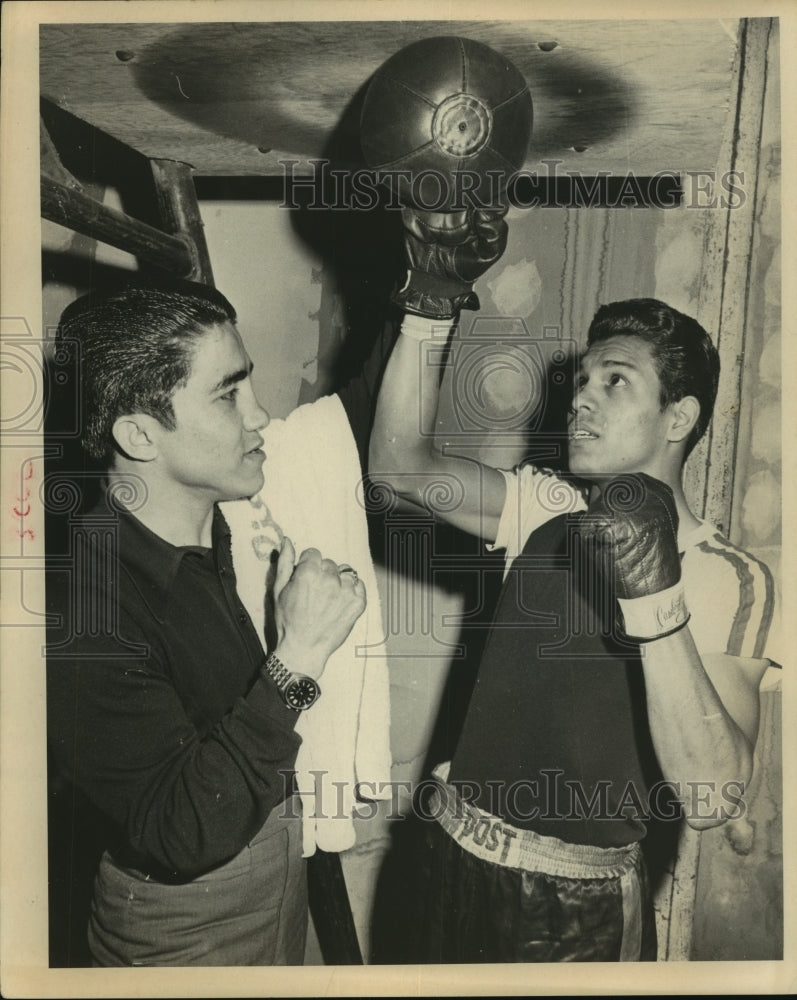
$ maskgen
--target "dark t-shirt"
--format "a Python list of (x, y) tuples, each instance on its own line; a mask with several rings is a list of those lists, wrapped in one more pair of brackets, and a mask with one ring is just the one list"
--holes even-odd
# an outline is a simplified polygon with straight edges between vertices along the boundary
[(502, 590), (460, 740), (451, 764), (450, 778), (474, 804), (516, 826), (570, 842), (605, 847), (625, 845), (643, 837), (648, 787), (660, 777), (648, 728), (643, 679), (638, 646), (623, 640), (614, 626), (615, 596), (577, 538), (583, 514), (557, 516), (532, 533), (521, 555), (512, 564)]

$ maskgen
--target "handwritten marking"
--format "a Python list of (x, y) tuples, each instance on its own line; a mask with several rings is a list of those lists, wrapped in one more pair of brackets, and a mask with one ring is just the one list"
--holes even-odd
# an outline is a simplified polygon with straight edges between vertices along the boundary
[[(31, 495), (30, 489), (26, 488), (22, 497), (17, 497), (16, 502), (18, 506), (13, 507), (13, 513), (19, 520), (18, 533), (20, 538), (34, 540), (35, 535), (32, 529), (25, 527), (25, 518), (31, 513), (31, 504), (28, 502)], [(29, 481), (33, 478), (34, 472), (34, 463), (29, 459), (24, 466), (23, 477), (23, 481)]]

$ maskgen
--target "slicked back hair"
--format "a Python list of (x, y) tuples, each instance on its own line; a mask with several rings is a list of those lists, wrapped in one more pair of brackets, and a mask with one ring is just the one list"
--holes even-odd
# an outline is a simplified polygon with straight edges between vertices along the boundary
[(196, 342), (209, 328), (236, 321), (235, 310), (223, 295), (212, 288), (185, 283), (174, 287), (151, 287), (132, 285), (103, 297), (85, 296), (67, 307), (61, 317), (57, 337), (73, 339), (79, 344), (81, 383), (81, 444), (88, 454), (108, 467), (116, 450), (112, 427), (119, 417), (134, 413), (144, 413), (156, 418), (165, 428), (174, 429), (175, 422), (172, 398), (175, 391), (186, 383), (190, 375)]

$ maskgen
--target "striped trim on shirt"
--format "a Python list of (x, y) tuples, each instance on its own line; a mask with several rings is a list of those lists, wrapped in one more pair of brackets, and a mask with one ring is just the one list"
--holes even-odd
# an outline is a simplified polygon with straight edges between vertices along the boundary
[(752, 650), (746, 654), (760, 659), (763, 655), (774, 612), (774, 582), (768, 567), (749, 553), (738, 549), (716, 531), (710, 538), (697, 544), (697, 549), (708, 556), (715, 555), (729, 564), (734, 570), (738, 583), (738, 600), (729, 634), (725, 653), (738, 656), (742, 655), (751, 622), (755, 628), (753, 612), (757, 598), (755, 577), (753, 568), (757, 569), (763, 584), (763, 598)]
[[(682, 553), (682, 570), (687, 603), (691, 614), (690, 629), (700, 654), (721, 653), (743, 657), (761, 658), (768, 657), (780, 663), (779, 629), (773, 625), (776, 600), (776, 592), (771, 572), (763, 562), (730, 542), (710, 522), (701, 522), (695, 529), (679, 532), (679, 547)], [(505, 549), (506, 573), (532, 532), (554, 516), (586, 509), (585, 497), (568, 480), (550, 471), (526, 463), (513, 471), (502, 470), (507, 486), (507, 494), (494, 545), (487, 545), (489, 550)]]

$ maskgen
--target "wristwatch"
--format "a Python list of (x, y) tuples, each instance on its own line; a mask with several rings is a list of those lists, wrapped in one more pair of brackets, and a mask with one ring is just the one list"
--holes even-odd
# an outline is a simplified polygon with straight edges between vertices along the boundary
[(274, 653), (270, 653), (264, 665), (265, 671), (275, 682), (285, 702), (286, 706), (295, 711), (302, 711), (312, 706), (318, 698), (321, 692), (318, 683), (312, 678), (307, 675), (291, 672)]

